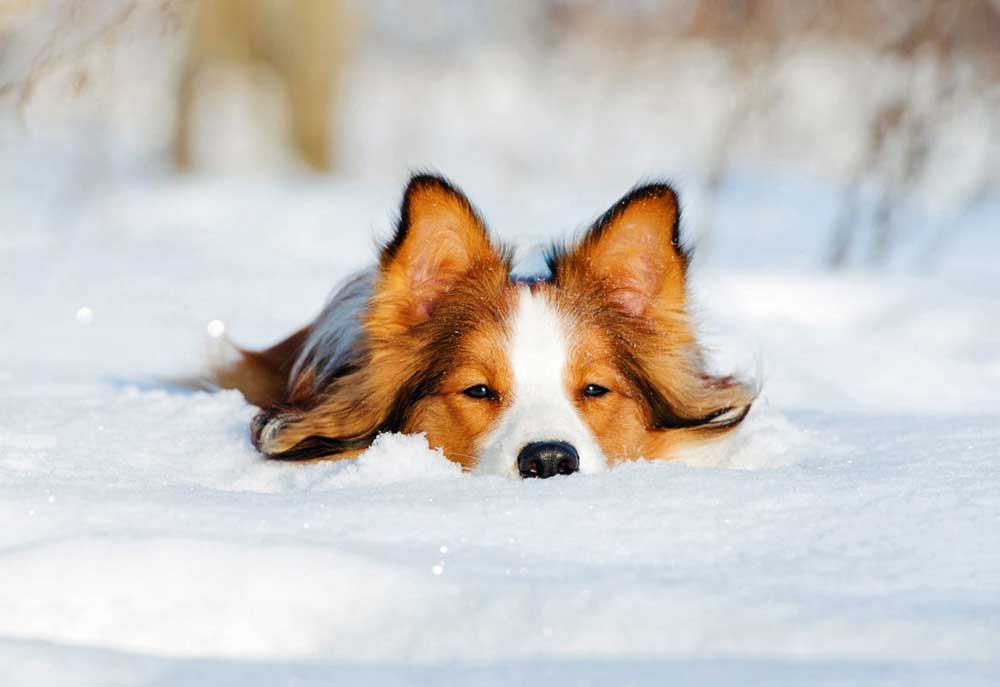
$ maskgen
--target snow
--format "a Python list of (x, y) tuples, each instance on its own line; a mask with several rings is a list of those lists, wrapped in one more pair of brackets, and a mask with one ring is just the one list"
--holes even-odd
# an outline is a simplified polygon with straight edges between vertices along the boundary
[[(0, 77), (16, 78), (44, 58), (51, 34), (69, 56), (43, 72), (24, 108), (8, 97), (0, 114), (0, 565), (0, 685), (553, 685), (997, 685), (1000, 681), (1000, 218), (996, 88), (960, 70), (945, 80), (949, 101), (919, 112), (933, 122), (925, 164), (898, 208), (899, 239), (884, 270), (823, 271), (829, 236), (876, 109), (933, 72), (851, 44), (796, 40), (763, 77), (748, 81), (727, 49), (699, 40), (599, 49), (585, 35), (550, 46), (536, 5), (376, 3), (347, 74), (337, 142), (340, 177), (303, 177), (266, 124), (272, 110), (239, 108), (240, 85), (203, 105), (209, 162), (240, 171), (284, 163), (281, 177), (172, 176), (163, 172), (185, 35), (164, 25), (159, 3), (139, 4), (111, 39), (81, 52), (74, 48), (126, 6), (118, 1), (85, 13), (58, 2), (34, 6), (6, 42)], [(756, 374), (764, 392), (737, 436), (671, 463), (634, 463), (601, 474), (526, 481), (463, 474), (420, 436), (384, 435), (356, 461), (297, 464), (264, 461), (251, 447), (246, 430), (255, 411), (236, 392), (194, 392), (177, 383), (198, 373), (226, 339), (251, 347), (272, 343), (317, 315), (334, 283), (369, 263), (390, 229), (408, 173), (435, 164), (468, 192), (499, 235), (525, 248), (572, 235), (640, 179), (670, 177), (682, 194), (687, 236), (698, 244), (691, 295), (716, 368)], [(717, 206), (704, 190), (725, 124), (753, 90), (780, 95), (778, 106), (752, 116), (734, 137)], [(865, 204), (890, 177), (876, 168), (860, 189)], [(524, 250), (519, 271), (535, 272), (539, 254)], [(912, 93), (921, 102), (937, 91), (927, 82)]]
[[(175, 180), (147, 177), (109, 184), (84, 200), (4, 202), (0, 306), (5, 321), (0, 363), (0, 685), (372, 684), (995, 684), (1000, 677), (1000, 392), (1000, 284), (995, 280), (997, 207), (987, 206), (933, 269), (831, 275), (805, 268), (794, 227), (809, 220), (823, 191), (804, 182), (771, 208), (767, 191), (747, 184), (723, 199), (720, 230), (694, 268), (696, 308), (720, 368), (758, 369), (765, 392), (740, 433), (724, 445), (671, 464), (635, 463), (598, 475), (528, 481), (465, 475), (417, 436), (384, 436), (356, 462), (296, 464), (266, 462), (250, 447), (246, 427), (254, 412), (236, 392), (193, 392), (171, 382), (197, 372), (220, 335), (250, 346), (268, 343), (315, 315), (331, 285), (372, 258), (374, 242), (392, 223), (399, 186), (309, 179)], [(473, 179), (468, 190), (501, 235), (528, 245), (543, 236), (564, 236), (626, 189), (497, 192)], [(751, 234), (732, 218), (784, 217)], [(9, 173), (12, 193), (33, 183)]]

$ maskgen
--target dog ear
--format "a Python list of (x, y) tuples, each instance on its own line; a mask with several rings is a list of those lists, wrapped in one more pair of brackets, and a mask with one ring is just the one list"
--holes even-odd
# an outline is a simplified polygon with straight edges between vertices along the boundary
[(396, 427), (390, 425), (389, 415), (395, 394), (392, 388), (378, 387), (362, 374), (356, 371), (334, 381), (321, 396), (312, 396), (309, 403), (299, 406), (278, 406), (262, 409), (251, 422), (251, 440), (255, 448), (270, 458), (284, 460), (308, 460), (320, 458), (334, 459), (355, 456), (368, 447), (378, 433), (385, 431), (396, 431)]
[(708, 435), (726, 431), (740, 424), (749, 411), (758, 393), (757, 385), (731, 376), (714, 376), (703, 371), (701, 361), (683, 361), (660, 355), (646, 358), (649, 388), (644, 389), (644, 397), (650, 406), (652, 428), (664, 430), (684, 430), (688, 436)]
[(658, 183), (636, 187), (617, 202), (594, 223), (573, 251), (553, 258), (550, 263), (557, 280), (560, 270), (581, 270), (603, 282), (608, 288), (612, 302), (629, 316), (648, 315), (651, 309), (682, 310), (686, 302), (685, 279), (688, 256), (681, 246), (679, 232), (680, 211), (676, 194), (668, 184)]
[(427, 321), (442, 298), (471, 273), (499, 281), (508, 279), (509, 261), (505, 252), (494, 247), (482, 220), (463, 193), (440, 177), (420, 175), (412, 178), (405, 192), (397, 232), (381, 252), (379, 273), (363, 319), (363, 348), (356, 367), (317, 390), (313, 370), (305, 367), (293, 385), (288, 406), (264, 409), (255, 420), (250, 434), (257, 449), (273, 458), (295, 460), (355, 455), (366, 448), (379, 432), (401, 431), (412, 403), (432, 381), (421, 352), (427, 349), (430, 329), (416, 326)]
[(636, 187), (612, 206), (589, 229), (572, 251), (555, 251), (548, 260), (556, 284), (594, 288), (610, 300), (614, 312), (602, 314), (608, 327), (619, 331), (618, 339), (628, 342), (629, 373), (649, 405), (651, 429), (681, 431), (691, 436), (732, 429), (742, 421), (757, 394), (754, 386), (732, 377), (710, 375), (705, 369), (703, 354), (687, 312), (686, 278), (689, 254), (682, 246), (679, 230), (680, 212), (676, 192), (666, 183), (656, 183)]
[(465, 195), (458, 189), (442, 178), (430, 175), (417, 175), (412, 178), (405, 191), (399, 221), (395, 235), (383, 249), (380, 257), (381, 279), (376, 291), (382, 299), (388, 298), (400, 305), (402, 312), (396, 312), (409, 325), (417, 324), (427, 319), (440, 298), (449, 292), (453, 285), (473, 268), (500, 263), (500, 255), (491, 242), (484, 223)]

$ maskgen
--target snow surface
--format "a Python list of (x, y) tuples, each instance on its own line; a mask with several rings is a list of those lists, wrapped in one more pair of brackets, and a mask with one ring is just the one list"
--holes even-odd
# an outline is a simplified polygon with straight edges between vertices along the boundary
[[(199, 370), (220, 329), (243, 345), (265, 345), (314, 316), (334, 282), (372, 259), (374, 239), (388, 231), (401, 186), (302, 179), (96, 182), (84, 189), (50, 179), (61, 166), (54, 161), (5, 171), (0, 262), (0, 520), (0, 685), (547, 684), (985, 685), (1000, 682), (1000, 285), (1000, 208), (984, 204), (932, 265), (833, 275), (815, 271), (831, 193), (802, 181), (775, 195), (777, 176), (738, 183), (718, 211), (719, 230), (695, 265), (694, 296), (719, 367), (761, 371), (765, 392), (740, 433), (723, 450), (689, 458), (688, 463), (629, 464), (600, 475), (523, 481), (465, 475), (417, 436), (384, 436), (356, 462), (298, 465), (266, 462), (251, 449), (246, 432), (253, 411), (236, 392), (191, 392), (169, 382)], [(635, 180), (593, 189), (497, 189), (459, 178), (501, 235), (524, 244), (569, 233), (609, 204)]]

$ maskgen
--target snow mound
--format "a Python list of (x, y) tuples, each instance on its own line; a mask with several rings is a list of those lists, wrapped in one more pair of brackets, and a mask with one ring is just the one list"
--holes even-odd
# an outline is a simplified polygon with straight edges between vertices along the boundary
[(1, 600), (0, 635), (38, 637), (74, 644), (183, 655), (256, 656), (317, 656), (334, 651), (334, 638), (361, 631), (392, 636), (390, 619), (416, 597), (416, 573), (325, 547), (292, 544), (278, 540), (236, 543), (171, 536), (136, 539), (126, 536), (84, 536), (63, 541), (40, 542), (0, 558), (0, 586), (21, 590)]
[(810, 435), (797, 427), (778, 411), (758, 401), (740, 427), (725, 438), (708, 442), (702, 445), (685, 449), (678, 458), (679, 462), (695, 467), (708, 467), (747, 470), (777, 468), (801, 462), (813, 443)]
[(450, 479), (458, 477), (462, 474), (460, 465), (448, 460), (440, 449), (430, 449), (424, 434), (408, 435), (387, 433), (378, 436), (370, 447), (357, 460), (347, 464), (339, 474), (332, 476), (328, 483), (339, 486), (359, 484), (384, 484), (407, 481)]
[[(0, 685), (400, 684), (1000, 684), (1000, 548), (997, 544), (1000, 350), (995, 207), (982, 215), (982, 232), (956, 239), (938, 273), (828, 276), (793, 271), (807, 252), (797, 219), (815, 216), (812, 192), (790, 192), (788, 213), (752, 187), (724, 197), (719, 230), (695, 288), (730, 351), (758, 348), (769, 372), (762, 397), (736, 434), (671, 462), (637, 461), (600, 474), (537, 481), (465, 476), (420, 436), (383, 435), (359, 459), (302, 463), (266, 460), (249, 442), (248, 426), (256, 410), (236, 392), (193, 392), (142, 381), (201, 367), (206, 323), (222, 322), (244, 347), (266, 346), (316, 315), (334, 275), (348, 274), (371, 260), (370, 221), (398, 201), (398, 188), (365, 190), (343, 182), (265, 184), (193, 182), (125, 186), (83, 206), (62, 200), (33, 220), (7, 207), (8, 242), (0, 242), (0, 310), (6, 324), (0, 342)], [(536, 229), (524, 217), (566, 220), (614, 198), (563, 189), (533, 206), (505, 188), (482, 200), (507, 240)], [(7, 195), (45, 200), (34, 182)]]
[(441, 451), (430, 449), (424, 434), (410, 435), (387, 433), (378, 436), (369, 449), (355, 459), (309, 463), (279, 463), (265, 460), (262, 469), (253, 470), (236, 483), (236, 487), (259, 491), (275, 491), (289, 489), (321, 490), (357, 486), (373, 486), (412, 481), (431, 481), (461, 477), (462, 471), (458, 464), (448, 460)]

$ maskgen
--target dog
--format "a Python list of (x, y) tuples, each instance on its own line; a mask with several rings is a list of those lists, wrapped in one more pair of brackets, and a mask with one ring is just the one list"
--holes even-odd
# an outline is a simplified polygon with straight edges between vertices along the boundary
[(669, 460), (733, 432), (747, 415), (757, 394), (754, 385), (733, 376), (716, 376), (708, 372), (687, 309), (687, 272), (691, 253), (681, 245), (678, 196), (666, 182), (636, 186), (609, 209), (571, 246), (555, 244), (546, 252), (547, 276), (523, 280), (512, 276), (512, 252), (492, 239), (482, 218), (461, 190), (439, 176), (419, 173), (407, 183), (394, 236), (381, 248), (377, 266), (351, 276), (335, 293), (315, 321), (265, 351), (239, 350), (236, 360), (214, 370), (217, 385), (237, 389), (261, 409), (251, 423), (251, 442), (268, 458), (283, 460), (341, 459), (357, 456), (382, 432), (424, 433), (429, 445), (469, 471), (540, 479), (575, 472), (596, 473), (615, 463), (640, 459)]

